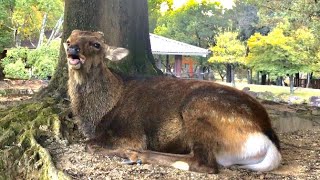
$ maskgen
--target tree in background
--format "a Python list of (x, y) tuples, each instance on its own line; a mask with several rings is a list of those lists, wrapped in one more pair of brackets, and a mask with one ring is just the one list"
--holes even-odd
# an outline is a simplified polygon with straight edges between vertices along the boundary
[(153, 32), (157, 25), (158, 21), (162, 14), (161, 9), (162, 6), (166, 6), (167, 7), (166, 11), (172, 11), (173, 0), (148, 0), (148, 6), (149, 24), (149, 31), (152, 32)]
[(12, 27), (9, 25), (11, 22), (9, 17), (13, 16), (12, 15), (14, 4), (14, 0), (9, 0), (11, 1), (0, 1), (1, 2), (0, 5), (0, 53), (7, 47), (11, 45), (12, 44), (14, 35)]
[(243, 1), (237, 1), (236, 0), (235, 5), (232, 9), (227, 10), (224, 15), (226, 19), (230, 19), (232, 22), (232, 29), (237, 30), (239, 33), (238, 37), (241, 41), (245, 41), (252, 35), (256, 32), (259, 32), (264, 34), (263, 32), (265, 29), (258, 26), (259, 25), (258, 8), (254, 6), (247, 3)]
[[(296, 31), (301, 28), (306, 28), (313, 32), (315, 40), (317, 41), (318, 46), (320, 46), (320, 34), (315, 32), (320, 32), (320, 22), (319, 24), (320, 16), (320, 2), (312, 0), (298, 0), (290, 1), (292, 0), (272, 1), (245, 0), (247, 1), (245, 2), (256, 7), (259, 11), (259, 20), (258, 27), (268, 33), (268, 29), (271, 30), (276, 27), (280, 23), (289, 23), (288, 29), (292, 31)], [(308, 73), (308, 81), (307, 85), (308, 87), (310, 77), (312, 77), (313, 71), (317, 73), (317, 69), (315, 66), (312, 73)], [(298, 81), (299, 77), (299, 73), (297, 73), (296, 78)], [(257, 31), (263, 35), (267, 35), (261, 31)]]
[(216, 38), (217, 41), (215, 46), (211, 47), (211, 49), (213, 53), (212, 57), (208, 60), (210, 63), (219, 64), (224, 64), (225, 66), (230, 68), (231, 72), (231, 77), (227, 77), (227, 82), (230, 82), (235, 86), (234, 72), (236, 67), (240, 65), (244, 65), (245, 63), (244, 58), (246, 51), (246, 47), (245, 49), (244, 43), (237, 39), (238, 37), (238, 33), (232, 32), (226, 32), (219, 34)]
[[(1, 1), (0, 9), (2, 9), (0, 15), (0, 25), (5, 28), (10, 32), (11, 36), (6, 36), (14, 42), (15, 46), (20, 46), (23, 40), (31, 40), (35, 38), (39, 38), (43, 33), (45, 29), (52, 29), (60, 17), (63, 13), (63, 0), (53, 0), (49, 1), (45, 0), (10, 0), (6, 1)], [(6, 19), (5, 21), (1, 21), (1, 19)], [(36, 48), (37, 44), (34, 45)]]
[(288, 19), (293, 29), (297, 29), (301, 26), (306, 26), (313, 30), (320, 28), (319, 22), (320, 16), (320, 1), (316, 0), (297, 0), (291, 1), (293, 0), (270, 1), (249, 0), (245, 0), (250, 4), (256, 6), (259, 10), (262, 20), (266, 23), (275, 27), (276, 27), (278, 23), (282, 21), (282, 19)]
[(195, 45), (201, 47), (206, 48), (215, 43), (215, 39), (214, 38), (218, 33), (231, 27), (230, 21), (224, 19), (223, 12), (223, 7), (219, 3), (215, 2), (207, 1), (203, 1), (199, 2), (194, 0), (190, 0), (181, 7), (172, 11), (167, 11), (158, 21), (157, 26), (154, 31), (156, 34), (175, 39), (176, 40)]
[(315, 43), (314, 35), (307, 29), (301, 28), (296, 31), (288, 32), (284, 32), (285, 26), (279, 26), (276, 28), (266, 36), (262, 36), (261, 34), (257, 33), (248, 40), (249, 53), (246, 59), (249, 66), (253, 67), (256, 71), (262, 71), (273, 74), (280, 77), (284, 76), (289, 75), (290, 79), (290, 92), (293, 93), (293, 75), (298, 72), (308, 72), (315, 61)]

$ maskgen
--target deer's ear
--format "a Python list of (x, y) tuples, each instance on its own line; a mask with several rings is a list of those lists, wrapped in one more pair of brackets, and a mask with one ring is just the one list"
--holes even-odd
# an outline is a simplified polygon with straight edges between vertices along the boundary
[(111, 46), (106, 45), (106, 58), (112, 61), (118, 61), (124, 58), (129, 54), (129, 50), (124, 48)]

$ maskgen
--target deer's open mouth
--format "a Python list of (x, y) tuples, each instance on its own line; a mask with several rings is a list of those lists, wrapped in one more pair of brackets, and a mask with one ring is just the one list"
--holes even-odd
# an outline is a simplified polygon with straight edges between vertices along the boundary
[(68, 63), (71, 68), (75, 69), (79, 69), (81, 66), (81, 64), (83, 64), (85, 60), (86, 59), (77, 55), (68, 55)]

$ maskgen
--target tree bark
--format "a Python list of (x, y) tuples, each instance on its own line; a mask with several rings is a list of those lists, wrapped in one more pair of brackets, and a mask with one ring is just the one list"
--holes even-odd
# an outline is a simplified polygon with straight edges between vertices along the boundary
[(309, 88), (310, 84), (310, 77), (311, 77), (310, 73), (307, 73), (307, 79), (306, 88)]
[[(0, 81), (4, 80), (5, 76), (3, 67), (1, 65), (0, 67)], [(7, 50), (2, 50), (4, 51), (0, 53), (0, 63), (4, 57), (5, 58), (7, 54)]]
[(231, 65), (231, 83), (234, 88), (235, 86), (235, 65)]
[(230, 83), (232, 80), (232, 74), (231, 76), (232, 70), (232, 66), (231, 68), (232, 65), (228, 63), (226, 69), (227, 67), (226, 78), (226, 82)]
[(42, 45), (45, 34), (44, 35), (45, 31), (45, 28), (47, 20), (47, 13), (44, 14), (46, 15), (44, 15), (41, 27), (39, 38), (38, 42), (37, 47), (38, 48)]
[(247, 82), (248, 84), (252, 84), (252, 69), (247, 69)]
[(257, 77), (256, 82), (257, 80), (256, 84), (260, 84), (260, 73), (262, 72), (258, 71), (257, 70), (256, 79)]
[[(128, 58), (121, 63), (117, 64), (111, 64), (112, 68), (123, 73), (132, 75), (135, 74), (145, 74), (154, 75), (162, 73), (156, 66), (154, 59), (151, 53), (151, 49), (148, 26), (148, 17), (147, 0), (141, 0), (130, 1), (122, 0), (97, 0), (93, 1), (73, 0), (65, 0), (65, 10), (62, 41), (65, 42), (71, 32), (75, 29), (91, 31), (102, 31), (105, 35), (106, 43), (113, 46), (125, 47), (130, 50), (130, 54)], [(42, 97), (46, 95), (61, 97), (66, 97), (67, 87), (66, 89), (67, 76), (67, 67), (64, 50), (61, 45), (60, 52), (60, 58), (55, 72), (49, 84), (48, 88), (39, 93), (39, 97)]]
[(278, 76), (277, 79), (277, 86), (284, 86), (283, 79), (283, 77), (282, 76)]
[(294, 93), (294, 77), (292, 73), (289, 77), (290, 81), (290, 94), (293, 95)]
[(55, 26), (52, 31), (52, 32), (48, 40), (47, 44), (48, 46), (55, 37), (59, 31), (60, 27), (62, 26), (63, 20), (63, 15), (62, 15), (57, 22)]
[(264, 72), (264, 74), (262, 74), (261, 79), (261, 85), (266, 85), (267, 80), (267, 76)]

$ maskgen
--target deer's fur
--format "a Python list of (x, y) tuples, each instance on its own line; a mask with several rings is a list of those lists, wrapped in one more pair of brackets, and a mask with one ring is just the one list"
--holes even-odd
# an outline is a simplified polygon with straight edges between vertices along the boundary
[(217, 172), (218, 165), (227, 166), (237, 164), (241, 167), (259, 171), (268, 171), (278, 167), (281, 159), (279, 141), (271, 126), (270, 120), (264, 107), (254, 99), (245, 93), (233, 88), (214, 83), (194, 80), (185, 80), (169, 77), (138, 78), (134, 77), (123, 77), (111, 71), (107, 67), (105, 57), (111, 60), (120, 60), (128, 54), (127, 49), (112, 47), (104, 44), (103, 35), (97, 32), (90, 32), (74, 30), (67, 41), (66, 50), (68, 56), (69, 76), (68, 86), (72, 110), (84, 135), (90, 140), (92, 146), (96, 143), (104, 146), (101, 148), (91, 148), (96, 152), (104, 153), (108, 155), (117, 155), (135, 161), (139, 159), (144, 163), (153, 163), (188, 170), (213, 173)]

